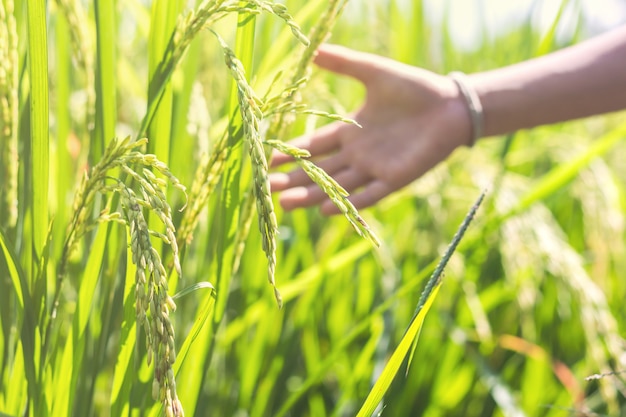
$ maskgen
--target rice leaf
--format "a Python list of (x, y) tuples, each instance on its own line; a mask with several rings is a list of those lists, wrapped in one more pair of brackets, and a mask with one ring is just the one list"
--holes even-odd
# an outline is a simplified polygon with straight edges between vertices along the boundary
[(25, 306), (25, 298), (30, 298), (28, 290), (26, 274), (23, 272), (19, 263), (19, 258), (14, 254), (12, 249), (8, 244), (3, 230), (0, 227), (0, 246), (2, 249), (3, 255), (14, 290), (17, 297), (19, 309), (17, 313), (21, 316), (23, 314)]
[(171, 297), (175, 300), (181, 297), (183, 297), (201, 289), (211, 289), (212, 291), (216, 291), (213, 285), (209, 282), (200, 282), (185, 288), (174, 295)]
[(110, 222), (102, 225), (98, 229), (95, 237), (90, 247), (89, 255), (79, 287), (76, 309), (74, 314), (73, 329), (75, 332), (75, 337), (79, 338), (83, 337), (91, 312), (94, 301), (94, 297), (101, 270), (105, 259), (104, 252), (107, 242), (107, 236), (109, 232)]
[(74, 349), (84, 348), (84, 343), (81, 347), (74, 344), (72, 329), (70, 331), (60, 358), (59, 367), (55, 373), (54, 395), (55, 400), (52, 406), (52, 411), (53, 415), (71, 415), (71, 402), (77, 387), (72, 384), (72, 376), (78, 372), (79, 364), (75, 367), (73, 365), (73, 360), (82, 361), (83, 357), (82, 354), (75, 354)]
[(0, 229), (0, 242), (13, 286), (17, 296), (20, 309), (17, 311), (18, 320), (16, 324), (21, 324), (21, 337), (17, 344), (22, 347), (16, 353), (22, 357), (21, 362), (24, 368), (24, 376), (28, 386), (28, 397), (31, 405), (35, 402), (42, 399), (44, 392), (39, 386), (39, 362), (41, 350), (41, 341), (38, 337), (38, 323), (34, 313), (34, 309), (24, 307), (34, 305), (28, 286), (28, 281), (27, 276), (20, 267), (16, 260), (18, 259), (10, 246), (8, 246), (2, 229)]
[[(149, 57), (149, 68), (150, 80), (156, 76), (161, 58), (165, 55), (168, 45), (167, 35), (175, 30), (178, 17), (184, 5), (183, 1), (156, 0), (152, 4), (152, 15), (150, 32)], [(169, 165), (169, 158), (173, 103), (173, 94), (171, 83), (166, 83), (164, 90), (160, 91), (148, 90), (148, 101), (158, 101), (158, 106), (153, 120), (150, 124), (148, 130), (148, 136), (150, 140), (148, 144), (148, 152), (154, 154), (167, 165)]]
[(27, 379), (25, 378), (26, 372), (23, 353), (22, 343), (19, 339), (16, 344), (15, 352), (15, 356), (11, 367), (11, 371), (5, 373), (5, 379), (4, 383), (6, 388), (4, 393), (6, 401), (3, 406), (3, 410), (17, 417), (23, 415), (24, 408), (28, 400)]
[[(49, 146), (48, 55), (46, 12), (46, 3), (38, 0), (28, 0), (27, 5), (28, 37), (28, 59), (29, 77), (31, 85), (30, 108), (31, 152), (32, 189), (31, 214), (33, 233), (33, 242), (34, 258), (38, 260), (43, 257), (43, 249), (46, 244), (48, 227)], [(37, 260), (32, 266), (38, 265)], [(32, 280), (37, 275), (33, 274)]]
[(442, 282), (439, 278), (431, 289), (418, 314), (415, 316), (397, 347), (390, 358), (381, 374), (368, 395), (363, 405), (358, 412), (357, 417), (362, 417), (371, 416), (375, 411), (395, 377), (400, 367), (404, 361), (409, 350), (413, 344), (419, 333), (425, 318), (436, 297)]
[[(22, 341), (18, 339), (16, 345), (13, 360), (3, 368), (3, 376), (1, 382), (6, 388), (4, 409), (17, 415), (23, 410), (28, 397), (27, 388), (27, 384), (29, 380), (34, 380), (34, 375), (27, 372), (34, 372), (31, 367), (26, 369), (25, 359), (22, 346)], [(28, 291), (27, 279), (11, 247), (7, 245), (4, 231), (0, 227), (0, 246), (2, 250), (3, 260), (2, 271), (7, 272), (12, 286), (12, 290), (7, 291), (7, 296), (15, 293), (18, 303), (11, 315), (7, 315), (5, 318), (14, 317), (13, 322), (16, 327), (20, 328), (24, 319), (24, 314), (31, 316), (27, 323), (32, 321), (32, 310), (28, 309), (24, 310), (25, 303), (30, 302), (30, 295)], [(4, 350), (7, 351), (7, 348), (12, 340), (4, 340)]]
[(209, 289), (210, 293), (204, 296), (201, 306), (197, 314), (193, 325), (186, 337), (179, 351), (178, 357), (174, 367), (174, 371), (178, 380), (185, 383), (186, 389), (179, 392), (179, 397), (184, 408), (191, 411), (195, 410), (198, 402), (204, 376), (204, 372), (196, 372), (200, 365), (202, 370), (207, 364), (210, 357), (207, 353), (211, 348), (213, 341), (213, 333), (207, 327), (211, 327), (211, 320), (215, 310), (216, 292), (212, 287), (204, 286), (203, 288)]
[[(74, 170), (67, 144), (70, 137), (71, 127), (70, 107), (66, 104), (70, 102), (72, 72), (70, 56), (70, 40), (68, 23), (63, 13), (58, 13), (55, 26), (56, 69), (56, 89), (57, 103), (55, 111), (56, 129), (56, 168), (57, 172), (56, 181), (57, 186), (56, 195), (56, 205), (54, 241), (63, 241), (68, 219), (68, 211), (72, 207), (68, 207), (68, 193), (72, 191), (74, 184)], [(59, 259), (62, 248), (59, 244), (54, 255), (55, 259)]]
[(432, 305), (441, 286), (443, 270), (458, 245), (486, 194), (483, 192), (472, 207), (460, 226), (453, 239), (427, 283), (418, 303), (416, 310), (409, 326), (397, 347), (370, 392), (356, 417), (371, 416), (380, 403), (406, 357), (407, 353), (411, 350), (407, 366), (407, 372), (413, 357), (421, 328), (427, 313)]
[(54, 386), (54, 415), (71, 415), (71, 409), (77, 390), (81, 388), (79, 381), (80, 375), (88, 371), (89, 367), (84, 361), (84, 352), (87, 337), (86, 330), (95, 302), (96, 289), (105, 257), (104, 255), (107, 242), (109, 224), (105, 224), (99, 228), (93, 241), (85, 269), (81, 280), (71, 329), (67, 337), (62, 356), (61, 364), (58, 368), (54, 378), (56, 382)]
[[(137, 376), (133, 364), (133, 359), (136, 347), (137, 339), (137, 324), (135, 314), (135, 296), (134, 298), (136, 268), (135, 264), (127, 261), (126, 268), (123, 298), (123, 318), (118, 351), (113, 376), (111, 392), (111, 415), (129, 415), (130, 404), (128, 400), (131, 394), (131, 387), (135, 383)], [(132, 259), (132, 252), (129, 246), (126, 252), (127, 259)], [(127, 235), (127, 239), (130, 239), (130, 235)]]
[[(165, 164), (169, 166), (170, 160), (170, 143), (172, 124), (173, 100), (172, 82), (167, 82), (162, 91), (154, 91), (148, 88), (148, 102), (158, 102), (154, 117), (148, 127), (148, 153), (154, 154)], [(152, 3), (152, 14), (148, 48), (149, 52), (149, 69), (150, 79), (154, 78), (157, 73), (160, 59), (164, 56), (168, 46), (168, 40), (167, 35), (175, 30), (177, 20), (184, 4), (179, 0), (157, 0)], [(150, 216), (148, 222), (150, 229), (162, 232), (164, 227), (154, 216)], [(158, 253), (162, 251), (162, 243), (158, 241), (153, 244)], [(178, 275), (174, 274), (170, 283), (175, 286)], [(150, 82), (150, 86), (155, 85)]]
[(115, 2), (108, 0), (95, 0), (94, 6), (95, 12), (97, 48), (96, 75), (96, 94), (95, 141), (91, 144), (90, 153), (90, 160), (93, 165), (100, 161), (104, 152), (110, 141), (114, 139), (117, 116), (116, 83), (116, 41), (117, 37), (116, 26)]

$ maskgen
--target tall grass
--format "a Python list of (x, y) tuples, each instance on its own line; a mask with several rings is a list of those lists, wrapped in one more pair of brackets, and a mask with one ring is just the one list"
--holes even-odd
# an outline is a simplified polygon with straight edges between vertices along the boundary
[[(624, 192), (626, 173), (620, 160), (626, 128), (619, 114), (522, 132), (457, 152), (451, 159), (403, 191), (361, 214), (351, 208), (341, 187), (312, 164), (306, 154), (282, 142), (330, 119), (340, 119), (359, 103), (364, 91), (354, 82), (319, 73), (310, 67), (313, 50), (332, 33), (331, 41), (392, 57), (439, 72), (483, 70), (545, 53), (565, 42), (556, 35), (570, 2), (565, 2), (547, 33), (539, 33), (530, 17), (512, 32), (483, 40), (474, 52), (458, 50), (447, 27), (431, 22), (422, 2), (285, 1), (285, 5), (262, 1), (165, 1), (85, 2), (74, 0), (5, 2), (0, 7), (0, 54), (5, 78), (0, 77), (1, 115), (0, 216), (0, 416), (159, 415), (335, 416), (380, 413), (385, 416), (428, 415), (506, 416), (619, 415), (626, 411), (623, 356)], [(343, 209), (346, 218), (322, 218), (312, 209), (283, 214), (267, 188), (267, 157), (274, 146), (290, 154)], [(482, 189), (488, 189), (486, 200), (447, 266), (445, 279), (428, 301), (429, 318), (414, 317), (421, 292), (466, 212)], [(581, 16), (571, 41), (583, 37), (585, 21)]]

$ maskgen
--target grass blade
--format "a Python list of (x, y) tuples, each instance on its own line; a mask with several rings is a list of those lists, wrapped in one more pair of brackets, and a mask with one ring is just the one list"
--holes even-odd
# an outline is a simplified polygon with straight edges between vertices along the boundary
[[(95, 300), (96, 288), (104, 259), (104, 253), (106, 248), (109, 223), (105, 223), (99, 227), (89, 253), (89, 257), (79, 287), (72, 327), (66, 341), (62, 358), (55, 381), (54, 410), (54, 415), (70, 415), (76, 393), (80, 393), (84, 386), (79, 383), (81, 374), (90, 368), (83, 360), (87, 337), (85, 333)], [(91, 377), (96, 378), (96, 370), (92, 370)], [(85, 398), (79, 398), (78, 401), (85, 401)]]
[(210, 351), (213, 340), (213, 334), (210, 329), (215, 308), (216, 295), (215, 290), (211, 288), (210, 293), (204, 297), (201, 303), (201, 308), (197, 315), (193, 325), (179, 350), (177, 360), (174, 366), (174, 371), (177, 379), (182, 386), (188, 387), (179, 393), (179, 398), (185, 410), (192, 415), (197, 408), (198, 402), (200, 398), (202, 384), (204, 376), (204, 369), (208, 366), (210, 358)]
[[(135, 309), (135, 295), (134, 297), (136, 266), (131, 262), (127, 261), (124, 291), (123, 315), (122, 328), (119, 343), (119, 350), (117, 354), (117, 359), (114, 370), (111, 394), (111, 415), (130, 415), (129, 410), (130, 406), (129, 401), (133, 379), (136, 378), (136, 373), (132, 364), (137, 340)], [(132, 253), (130, 247), (127, 250), (127, 260), (132, 259)], [(129, 235), (126, 239), (131, 239)]]
[[(32, 220), (34, 259), (39, 260), (43, 255), (43, 250), (46, 243), (48, 227), (48, 192), (49, 170), (49, 133), (48, 70), (46, 4), (38, 0), (28, 0), (27, 5), (28, 37), (28, 59), (29, 77), (31, 85), (30, 114), (32, 173), (32, 206), (30, 211)], [(34, 261), (33, 266), (39, 265), (39, 261)], [(39, 274), (33, 274), (32, 279)]]
[[(179, 351), (178, 360), (174, 368), (176, 373), (180, 372), (181, 368), (184, 366), (186, 357), (191, 349), (194, 342), (199, 335), (202, 329), (207, 322), (213, 310), (215, 299), (215, 289), (211, 286), (201, 286), (200, 288), (207, 288), (210, 290), (210, 294), (205, 298), (200, 311), (197, 316), (193, 326), (189, 332)], [(196, 366), (195, 362), (193, 366)]]
[(419, 300), (416, 310), (409, 326), (398, 346), (394, 351), (392, 355), (358, 413), (356, 417), (372, 416), (391, 384), (411, 347), (412, 351), (409, 360), (409, 366), (413, 356), (420, 331), (426, 315), (434, 301), (442, 283), (442, 276), (444, 268), (455, 250), (473, 218), (485, 195), (484, 191), (479, 197), (462, 223), (445, 253), (427, 283), (426, 287)]
[(5, 374), (7, 381), (2, 381), (6, 383), (4, 410), (11, 413), (15, 416), (20, 416), (28, 400), (27, 379), (25, 378), (26, 372), (23, 353), (23, 347), (21, 341), (18, 341), (17, 343), (14, 361), (10, 371)]
[(7, 243), (3, 230), (0, 227), (0, 243), (8, 271), (9, 278), (10, 278), (17, 297), (19, 309), (18, 314), (22, 314), (24, 310), (25, 302), (24, 298), (29, 296), (26, 277), (20, 266), (19, 261)]
[[(156, 76), (161, 58), (165, 56), (168, 45), (168, 34), (175, 30), (177, 19), (183, 5), (182, 1), (159, 0), (152, 3), (152, 14), (150, 34), (149, 57), (149, 66), (150, 80)], [(148, 144), (148, 152), (156, 154), (160, 160), (169, 166), (170, 141), (172, 122), (173, 91), (171, 83), (167, 83), (163, 91), (148, 90), (148, 101), (160, 100), (159, 104), (154, 117), (148, 128), (148, 136), (150, 140)]]
[[(13, 360), (3, 366), (3, 376), (0, 383), (6, 391), (0, 397), (1, 399), (4, 395), (4, 403), (3, 408), (8, 411), (17, 413), (24, 407), (27, 396), (22, 383), (16, 384), (12, 382), (18, 380), (22, 381), (35, 379), (34, 373), (28, 374), (29, 369), (26, 369), (25, 358), (23, 354), (22, 343), (18, 339), (16, 349), (13, 355)], [(8, 274), (11, 283), (17, 299), (17, 305), (13, 314), (2, 317), (3, 321), (7, 319), (12, 319), (11, 323), (20, 328), (22, 324), (24, 314), (25, 298), (27, 302), (31, 299), (28, 290), (27, 279), (19, 264), (15, 255), (12, 250), (7, 244), (3, 230), (0, 227), (0, 246), (4, 260), (1, 271)], [(4, 355), (6, 351), (11, 349), (11, 345), (14, 341), (10, 340), (3, 340)], [(11, 294), (10, 289), (7, 293)]]
[[(56, 55), (55, 59), (56, 65), (56, 104), (55, 108), (56, 128), (56, 159), (57, 169), (56, 181), (57, 187), (56, 198), (54, 241), (63, 241), (66, 226), (69, 220), (68, 193), (72, 190), (74, 183), (74, 175), (73, 164), (67, 144), (71, 134), (71, 109), (69, 105), (71, 92), (72, 69), (71, 65), (69, 25), (63, 13), (57, 13), (55, 27), (56, 44), (55, 49)], [(54, 258), (58, 259), (61, 255), (62, 245), (55, 248)]]
[(17, 359), (23, 365), (24, 371), (24, 376), (28, 384), (28, 396), (30, 401), (37, 405), (43, 394), (43, 390), (38, 387), (39, 370), (38, 366), (39, 360), (40, 341), (38, 338), (38, 328), (36, 319), (33, 308), (23, 308), (34, 305), (28, 287), (27, 277), (20, 267), (15, 254), (7, 244), (4, 234), (0, 228), (0, 244), (18, 300), (20, 308), (17, 313), (18, 319), (16, 323), (21, 330), (21, 338), (17, 345), (22, 345), (15, 355), (23, 358)]
[(117, 117), (116, 88), (115, 76), (116, 72), (115, 47), (116, 33), (115, 10), (115, 1), (109, 0), (95, 0), (95, 10), (97, 45), (96, 90), (96, 118), (95, 141), (92, 141), (90, 152), (90, 160), (93, 165), (100, 160), (108, 144), (115, 136), (115, 129)]
[[(559, 26), (562, 20), (562, 17), (567, 6), (569, 6), (570, 2), (569, 0), (562, 0), (559, 6), (557, 13), (552, 22), (548, 30), (541, 41), (537, 49), (536, 55), (539, 56), (544, 55), (550, 52), (554, 47), (556, 37), (556, 33)], [(541, 3), (536, 3), (539, 5)]]
[(433, 287), (431, 287), (427, 297), (417, 315), (413, 320), (410, 325), (397, 348), (395, 350), (358, 413), (357, 417), (371, 416), (375, 411), (390, 386), (414, 341), (417, 337), (424, 321), (426, 315), (434, 301), (442, 283), (441, 279), (437, 279)]
[[(149, 141), (147, 147), (148, 153), (154, 154), (166, 165), (170, 166), (170, 141), (172, 130), (173, 101), (174, 95), (170, 77), (161, 91), (155, 91), (149, 88), (155, 84), (150, 83), (148, 90), (148, 102), (158, 102), (154, 117), (148, 127), (148, 135)], [(165, 57), (168, 46), (168, 34), (175, 32), (177, 19), (184, 5), (181, 0), (159, 0), (152, 3), (152, 14), (150, 31), (149, 56), (149, 79), (153, 80), (157, 75), (161, 58)], [(162, 233), (165, 229), (155, 216), (149, 216), (148, 223), (151, 229)], [(172, 289), (176, 289), (178, 274), (172, 274), (168, 283)], [(161, 253), (163, 246), (161, 242), (155, 242), (154, 246), (157, 251)]]

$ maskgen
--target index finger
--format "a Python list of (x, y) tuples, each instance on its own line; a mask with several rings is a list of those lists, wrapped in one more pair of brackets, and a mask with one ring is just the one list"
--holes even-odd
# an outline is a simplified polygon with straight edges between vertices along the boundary
[(339, 45), (329, 44), (321, 44), (317, 51), (317, 54), (314, 60), (315, 64), (322, 68), (335, 73), (348, 76), (356, 79), (367, 85), (373, 79), (379, 76), (379, 65), (385, 58), (362, 52), (353, 50)]

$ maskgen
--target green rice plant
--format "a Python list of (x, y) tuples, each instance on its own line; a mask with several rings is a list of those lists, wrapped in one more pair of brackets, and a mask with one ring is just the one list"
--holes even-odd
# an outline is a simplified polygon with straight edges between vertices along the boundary
[[(113, 138), (117, 116), (115, 88), (116, 47), (113, 41), (117, 17), (112, 3), (95, 1), (96, 67), (91, 62), (89, 33), (85, 28), (86, 16), (77, 2), (58, 1), (59, 37), (69, 32), (76, 58), (75, 63), (86, 75), (87, 107), (82, 132), (90, 139), (79, 142), (87, 147), (91, 166), (77, 190), (70, 217), (63, 213), (62, 218), (71, 218), (57, 257), (49, 258), (52, 245), (59, 245), (59, 232), (46, 234), (49, 167), (46, 22), (44, 8), (37, 2), (29, 3), (26, 12), (30, 105), (29, 117), (21, 127), (30, 134), (28, 162), (30, 175), (25, 175), (26, 216), (20, 219), (19, 227), (28, 229), (27, 238), (34, 251), (16, 255), (9, 236), (3, 235), (4, 258), (11, 285), (20, 307), (16, 317), (8, 309), (3, 312), (3, 386), (7, 386), (7, 376), (23, 370), (28, 389), (26, 398), (19, 385), (1, 398), (10, 413), (45, 414), (91, 413), (101, 408), (89, 399), (96, 390), (97, 380), (85, 386), (79, 382), (104, 366), (104, 341), (115, 333), (111, 325), (116, 315), (109, 306), (104, 311), (104, 322), (89, 324), (92, 303), (108, 300), (135, 304), (134, 314), (125, 306), (123, 315), (125, 322), (119, 360), (130, 366), (128, 345), (138, 344), (141, 339), (129, 331), (143, 327), (146, 335), (145, 350), (135, 358), (146, 356), (148, 365), (155, 363), (151, 394), (162, 403), (166, 415), (182, 415), (183, 406), (177, 396), (174, 368), (176, 354), (174, 328), (169, 314), (176, 308), (167, 283), (175, 284), (182, 276), (178, 245), (179, 240), (166, 194), (167, 183), (185, 192), (185, 188), (158, 157), (141, 151), (148, 142), (143, 139), (118, 141)], [(153, 60), (147, 98), (147, 111), (137, 131), (154, 135), (155, 142), (147, 147), (168, 160), (172, 120), (166, 109), (172, 106), (174, 95), (170, 81), (191, 42), (201, 30), (234, 12), (242, 16), (253, 16), (262, 11), (277, 15), (300, 41), (309, 43), (283, 5), (269, 2), (250, 2), (206, 1), (174, 23), (171, 3), (157, 2), (152, 7), (154, 24), (152, 57), (164, 56)], [(241, 110), (243, 134), (251, 157), (260, 227), (265, 232), (262, 246), (268, 259), (270, 282), (274, 285), (276, 219), (267, 178), (267, 163), (259, 128), (262, 113), (255, 94), (243, 75), (243, 67), (225, 42), (217, 36), (239, 92), (237, 107)], [(126, 368), (115, 368), (111, 407), (119, 411), (135, 408), (120, 395), (130, 395), (133, 379)], [(99, 283), (99, 276), (113, 276), (125, 254), (134, 266), (126, 266), (125, 281), (135, 280), (134, 297), (128, 284)], [(4, 53), (15, 55), (15, 25), (11, 26), (13, 11), (10, 3), (3, 13), (7, 46)], [(69, 161), (60, 135), (55, 149), (61, 163)], [(128, 230), (127, 237), (110, 227), (100, 228), (102, 223), (124, 224)], [(202, 308), (200, 325), (189, 340), (195, 340), (210, 311)], [(83, 279), (76, 281), (74, 267), (78, 264), (85, 264)], [(10, 75), (18, 73), (17, 60), (6, 59)], [(161, 38), (163, 28), (173, 30), (168, 42)], [(11, 213), (8, 206), (2, 215), (13, 228)], [(87, 253), (81, 243), (86, 239), (91, 240), (92, 250)], [(84, 367), (80, 361), (93, 354), (93, 362)], [(5, 90), (9, 99), (15, 87), (6, 83)], [(7, 100), (6, 115), (18, 104)], [(130, 251), (122, 251), (124, 238), (128, 238)], [(73, 187), (73, 182), (65, 178), (60, 186)], [(7, 156), (14, 147), (14, 140), (8, 140)], [(59, 48), (61, 59), (67, 59), (66, 48)], [(56, 134), (70, 134), (67, 127), (59, 128)], [(7, 168), (16, 167), (11, 158), (6, 158)], [(12, 135), (13, 129), (7, 116), (7, 131)], [(59, 98), (70, 98), (65, 87)], [(22, 337), (15, 339), (15, 330), (21, 329)], [(74, 308), (66, 304), (77, 296)], [(55, 388), (48, 383), (55, 379), (60, 382)], [(62, 197), (68, 190), (63, 188), (56, 195)], [(162, 242), (169, 248), (162, 256)], [(154, 171), (165, 177), (167, 181), (155, 176)], [(55, 207), (61, 210), (69, 207), (61, 204)], [(63, 167), (65, 177), (72, 173)], [(58, 77), (62, 84), (70, 79)], [(17, 356), (25, 363), (14, 362)], [(240, 246), (246, 236), (238, 238)], [(27, 266), (24, 273), (18, 265)], [(185, 345), (185, 358), (190, 346)], [(48, 276), (55, 269), (54, 279)], [(18, 320), (11, 325), (11, 316)]]
[(277, 222), (271, 197), (271, 193), (268, 175), (268, 165), (260, 135), (259, 128), (260, 119), (264, 117), (256, 101), (260, 101), (247, 83), (243, 67), (232, 51), (220, 37), (216, 34), (218, 40), (224, 52), (226, 63), (236, 84), (238, 104), (242, 118), (242, 127), (252, 165), (253, 179), (254, 184), (253, 188), (259, 220), (259, 227), (263, 237), (262, 246), (268, 260), (268, 279), (274, 290), (274, 294), (279, 307), (283, 307), (280, 294), (276, 288), (274, 275), (276, 262), (275, 245), (275, 239), (277, 231)]
[(445, 253), (427, 283), (419, 299), (416, 310), (407, 330), (400, 343), (393, 353), (358, 413), (357, 416), (366, 416), (374, 414), (383, 397), (406, 357), (411, 345), (413, 345), (407, 364), (407, 373), (417, 344), (418, 338), (427, 313), (432, 305), (442, 283), (444, 269), (464, 234), (486, 194), (483, 193), (468, 213)]
[[(0, 55), (14, 57), (1, 63), (0, 96), (3, 127), (11, 113), (12, 141), (0, 140), (3, 157), (17, 150), (17, 158), (1, 159), (2, 187), (0, 208), (0, 301), (0, 416), (165, 415), (333, 416), (377, 413), (385, 416), (622, 415), (626, 407), (623, 365), (624, 224), (623, 114), (515, 133), (503, 141), (482, 141), (472, 150), (459, 150), (446, 163), (373, 208), (356, 214), (340, 184), (318, 169), (306, 153), (286, 141), (330, 120), (351, 123), (349, 111), (359, 105), (365, 91), (357, 83), (319, 72), (310, 64), (317, 45), (327, 40), (445, 73), (451, 70), (480, 71), (526, 59), (582, 39), (588, 26), (583, 15), (567, 18), (575, 2), (563, 2), (543, 33), (529, 17), (497, 35), (482, 27), (473, 51), (456, 47), (447, 9), (437, 21), (428, 2), (264, 1), (56, 1), (2, 2)], [(290, 154), (336, 201), (348, 218), (322, 218), (313, 209), (283, 213), (266, 186), (267, 163), (273, 148)], [(487, 188), (484, 206), (446, 266), (446, 282), (430, 300), (428, 320), (413, 320), (423, 289), (476, 194)], [(574, 22), (571, 39), (560, 35), (567, 21)], [(283, 299), (278, 309), (268, 275)], [(383, 371), (395, 351), (397, 369)], [(419, 326), (419, 345), (410, 344)]]

